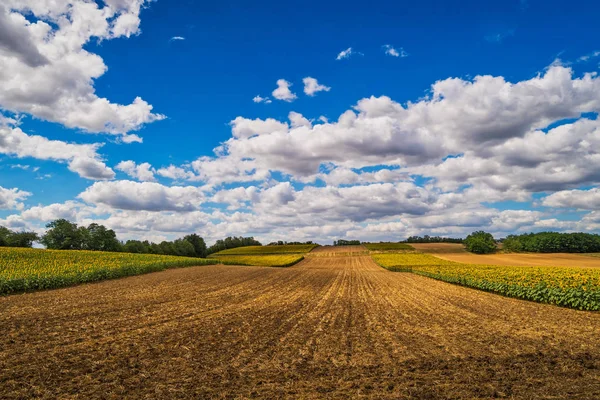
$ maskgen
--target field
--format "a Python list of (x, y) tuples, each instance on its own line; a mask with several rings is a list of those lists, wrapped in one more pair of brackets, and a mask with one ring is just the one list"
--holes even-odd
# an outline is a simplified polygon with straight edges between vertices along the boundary
[(591, 268), (600, 268), (600, 258), (594, 257), (590, 255), (559, 253), (545, 254), (521, 253), (501, 253), (485, 255), (479, 255), (465, 252), (463, 253), (449, 253), (439, 254), (437, 257), (456, 262), (475, 264), (510, 265), (519, 266), (567, 266)]
[(168, 268), (216, 264), (215, 260), (168, 256), (119, 253), (111, 253), (84, 251), (59, 251), (19, 248), (10, 248), (0, 247), (0, 295), (26, 291), (57, 288), (82, 283), (91, 282), (164, 270)]
[(438, 254), (445, 253), (466, 253), (466, 251), (463, 244), (455, 243), (409, 243), (413, 248), (421, 252), (428, 253)]
[(440, 280), (513, 297), (583, 310), (589, 310), (596, 311), (600, 310), (600, 270), (571, 267), (548, 267), (484, 265), (464, 264), (446, 260), (428, 254), (408, 253), (397, 253), (393, 254), (373, 254), (373, 259), (380, 265), (393, 271), (410, 272)]
[(275, 255), (277, 254), (255, 255), (223, 255), (219, 254), (210, 255), (214, 257), (220, 262), (227, 265), (263, 266), (270, 267), (286, 267), (294, 265), (303, 260), (305, 258), (300, 254), (283, 254)]
[(362, 245), (364, 245), (368, 250), (373, 251), (383, 251), (404, 250), (415, 250), (411, 245), (404, 243), (366, 243)]
[(319, 245), (274, 245), (272, 246), (247, 246), (224, 250), (217, 253), (212, 254), (211, 257), (225, 255), (261, 255), (289, 253), (299, 253), (303, 254), (309, 252)]
[(273, 267), (288, 267), (296, 264), (304, 259), (304, 255), (319, 246), (315, 245), (276, 245), (272, 246), (248, 246), (225, 250), (209, 256), (217, 259), (224, 264), (231, 265), (260, 266)]
[(319, 248), (298, 265), (288, 268), (237, 267), (220, 265), (185, 268), (61, 289), (0, 298), (0, 398), (4, 399), (209, 398), (277, 398), (478, 399), (501, 398), (536, 399), (600, 399), (600, 313), (584, 312), (504, 297), (411, 274), (390, 272), (376, 265), (362, 247), (352, 248)]

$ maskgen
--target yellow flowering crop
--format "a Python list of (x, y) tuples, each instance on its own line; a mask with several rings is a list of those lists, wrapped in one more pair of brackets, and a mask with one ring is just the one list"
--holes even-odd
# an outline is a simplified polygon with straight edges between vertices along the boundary
[(584, 310), (600, 310), (600, 269), (569, 267), (543, 267), (482, 265), (466, 264), (444, 260), (428, 254), (414, 253), (389, 253), (387, 254), (372, 254), (373, 259), (380, 265), (390, 270), (411, 272), (436, 279), (518, 298), (563, 306)]
[(57, 288), (81, 283), (141, 274), (176, 267), (195, 266), (219, 263), (215, 260), (159, 255), (81, 251), (65, 251), (19, 248), (8, 248), (0, 247), (0, 295), (32, 290)]

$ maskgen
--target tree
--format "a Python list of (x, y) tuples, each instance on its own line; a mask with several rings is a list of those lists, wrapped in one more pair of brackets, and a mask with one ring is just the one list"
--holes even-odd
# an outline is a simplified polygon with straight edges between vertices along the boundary
[(178, 239), (173, 242), (172, 247), (175, 255), (179, 256), (194, 257), (196, 256), (195, 248), (190, 242), (184, 239)]
[(58, 219), (47, 224), (46, 227), (50, 229), (45, 234), (41, 239), (40, 242), (45, 245), (48, 249), (69, 250), (77, 250), (82, 248), (83, 237), (83, 232), (79, 229), (75, 223), (72, 223), (65, 219)]
[(192, 234), (185, 236), (183, 239), (189, 242), (193, 246), (195, 255), (197, 257), (205, 258), (207, 254), (207, 247), (205, 242), (203, 238), (196, 234)]
[(467, 250), (474, 253), (479, 254), (487, 254), (492, 253), (496, 250), (497, 246), (496, 242), (493, 236), (489, 233), (482, 231), (476, 231), (471, 234), (464, 240), (464, 244)]
[(117, 240), (115, 231), (106, 228), (105, 226), (94, 223), (92, 223), (86, 229), (82, 229), (82, 232), (84, 248), (89, 250), (104, 251), (111, 251), (115, 252), (121, 250), (121, 243)]
[(7, 228), (2, 226), (0, 226), (0, 247), (8, 246), (9, 239), (12, 232)]
[(5, 227), (0, 226), (0, 247), (8, 246), (9, 247), (32, 247), (33, 243), (39, 239), (37, 233), (33, 232), (16, 232), (12, 231)]
[(18, 247), (31, 248), (34, 242), (39, 240), (39, 236), (34, 232), (14, 232), (10, 235), (8, 241), (7, 246), (14, 247)]

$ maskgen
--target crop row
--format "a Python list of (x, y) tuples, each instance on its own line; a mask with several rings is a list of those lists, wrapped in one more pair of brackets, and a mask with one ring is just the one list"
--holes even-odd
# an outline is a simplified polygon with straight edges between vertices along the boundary
[(159, 255), (119, 253), (88, 251), (65, 251), (17, 248), (0, 248), (0, 295), (35, 290), (58, 288), (83, 283), (123, 277), (164, 270), (170, 268), (215, 264), (220, 261), (209, 259), (204, 259)]
[(373, 258), (379, 265), (390, 270), (410, 272), (440, 280), (516, 298), (557, 305), (582, 310), (600, 311), (600, 270), (572, 267), (541, 267), (484, 265), (464, 264), (440, 259), (427, 254), (409, 253), (396, 253), (394, 254), (374, 254)]

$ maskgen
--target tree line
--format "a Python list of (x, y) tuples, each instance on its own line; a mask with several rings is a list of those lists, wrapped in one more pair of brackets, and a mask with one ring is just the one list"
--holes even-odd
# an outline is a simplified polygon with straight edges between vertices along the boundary
[(549, 253), (561, 252), (564, 253), (589, 253), (600, 252), (600, 235), (587, 233), (569, 233), (547, 232), (541, 232), (539, 233), (532, 233), (517, 235), (509, 235), (502, 241), (504, 250), (515, 252), (526, 252)]
[(14, 232), (0, 225), (0, 247), (32, 247), (34, 242), (39, 242), (49, 249), (58, 250), (84, 250), (169, 255), (204, 258), (213, 253), (230, 248), (262, 244), (252, 237), (230, 237), (218, 241), (208, 248), (203, 238), (196, 234), (190, 234), (172, 241), (163, 241), (159, 243), (154, 243), (147, 240), (128, 240), (124, 242), (119, 241), (114, 231), (96, 223), (85, 226), (80, 226), (65, 219), (58, 219), (46, 224), (47, 232), (40, 237), (36, 232)]
[(334, 247), (335, 246), (342, 246), (357, 245), (361, 245), (361, 241), (359, 240), (340, 240), (342, 239), (333, 242)]
[(425, 235), (423, 236), (411, 236), (404, 241), (407, 243), (463, 243), (463, 238), (450, 238), (446, 237), (434, 236)]
[(39, 236), (34, 232), (17, 232), (10, 230), (6, 227), (0, 226), (0, 247), (32, 247), (33, 243), (39, 240)]

